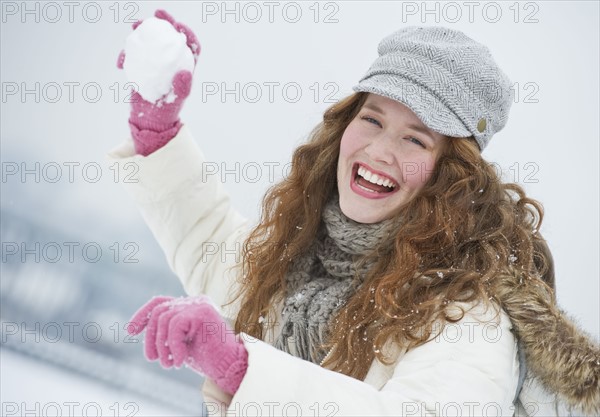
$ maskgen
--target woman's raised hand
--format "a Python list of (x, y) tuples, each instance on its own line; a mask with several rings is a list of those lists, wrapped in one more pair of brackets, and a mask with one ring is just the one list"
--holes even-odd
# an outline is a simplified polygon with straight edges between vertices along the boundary
[(150, 360), (159, 360), (164, 368), (179, 367), (185, 364), (196, 371), (213, 379), (218, 386), (229, 394), (235, 394), (246, 372), (248, 364), (248, 355), (243, 343), (215, 309), (207, 296), (181, 298), (163, 297), (154, 297), (137, 311), (132, 318), (127, 329), (130, 334), (137, 335), (145, 329), (145, 355)]
[(189, 27), (176, 21), (165, 10), (157, 10), (153, 18), (133, 23), (134, 32), (128, 36), (126, 50), (120, 52), (117, 62), (117, 67), (126, 71), (129, 81), (138, 86), (132, 91), (129, 124), (137, 153), (146, 156), (163, 146), (176, 135), (181, 126), (179, 114), (185, 100), (191, 94), (192, 76), (201, 48), (196, 36)]

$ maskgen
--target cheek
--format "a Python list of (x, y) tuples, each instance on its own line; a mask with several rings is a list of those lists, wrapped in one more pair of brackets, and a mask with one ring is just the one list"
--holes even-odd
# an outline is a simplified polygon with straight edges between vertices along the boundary
[(351, 123), (344, 132), (340, 144), (340, 157), (347, 157), (351, 156), (359, 150), (363, 146), (361, 138), (362, 137), (352, 123)]

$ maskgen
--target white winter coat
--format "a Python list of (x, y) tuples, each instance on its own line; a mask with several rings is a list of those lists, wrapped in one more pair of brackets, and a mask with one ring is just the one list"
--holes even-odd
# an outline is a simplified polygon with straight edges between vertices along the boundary
[[(402, 347), (386, 345), (386, 352), (396, 352), (397, 359), (394, 365), (386, 366), (374, 359), (365, 381), (360, 381), (282, 352), (271, 346), (280, 327), (267, 334), (266, 341), (260, 341), (242, 333), (249, 356), (247, 373), (234, 397), (225, 394), (208, 377), (203, 386), (204, 399), (209, 415), (276, 415), (329, 416), (493, 415), (512, 416), (515, 410), (513, 405), (519, 374), (519, 364), (516, 340), (512, 333), (510, 320), (504, 311), (494, 321), (495, 310), (491, 308), (486, 311), (480, 306), (467, 313), (461, 322), (448, 327), (438, 338), (407, 352)], [(108, 154), (109, 163), (118, 162), (122, 169), (127, 161), (138, 165), (137, 182), (124, 183), (165, 254), (169, 265), (190, 295), (208, 294), (220, 307), (226, 302), (238, 270), (242, 244), (251, 226), (233, 207), (217, 176), (207, 175), (203, 168), (204, 155), (184, 125), (176, 136), (165, 146), (147, 157), (136, 155), (130, 138)], [(530, 412), (545, 410), (539, 397), (528, 397), (540, 387), (524, 387), (520, 398)], [(231, 321), (236, 317), (238, 306), (222, 307), (222, 314)], [(265, 320), (280, 323), (279, 316)], [(518, 415), (525, 415), (520, 403)], [(551, 415), (549, 409), (539, 415)]]

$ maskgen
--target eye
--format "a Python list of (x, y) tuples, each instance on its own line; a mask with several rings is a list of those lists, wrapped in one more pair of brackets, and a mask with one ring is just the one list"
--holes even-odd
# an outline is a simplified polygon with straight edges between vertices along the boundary
[(413, 143), (418, 144), (416, 145), (420, 146), (425, 149), (426, 147), (420, 140), (414, 137), (408, 137), (407, 139)]
[(381, 123), (377, 120), (371, 117), (367, 116), (364, 116), (360, 118), (372, 124), (378, 125), (376, 126), (382, 127)]

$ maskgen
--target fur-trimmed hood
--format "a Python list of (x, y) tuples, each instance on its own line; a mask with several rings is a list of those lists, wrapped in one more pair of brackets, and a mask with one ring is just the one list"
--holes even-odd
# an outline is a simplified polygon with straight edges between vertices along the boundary
[(584, 415), (596, 416), (600, 415), (600, 348), (592, 336), (583, 331), (567, 314), (558, 307), (554, 299), (549, 298), (542, 285), (533, 283), (516, 285), (513, 279), (506, 279), (501, 283), (500, 294), (505, 310), (511, 318), (514, 330), (525, 358), (527, 374), (519, 399), (527, 415), (538, 416), (555, 415)]

